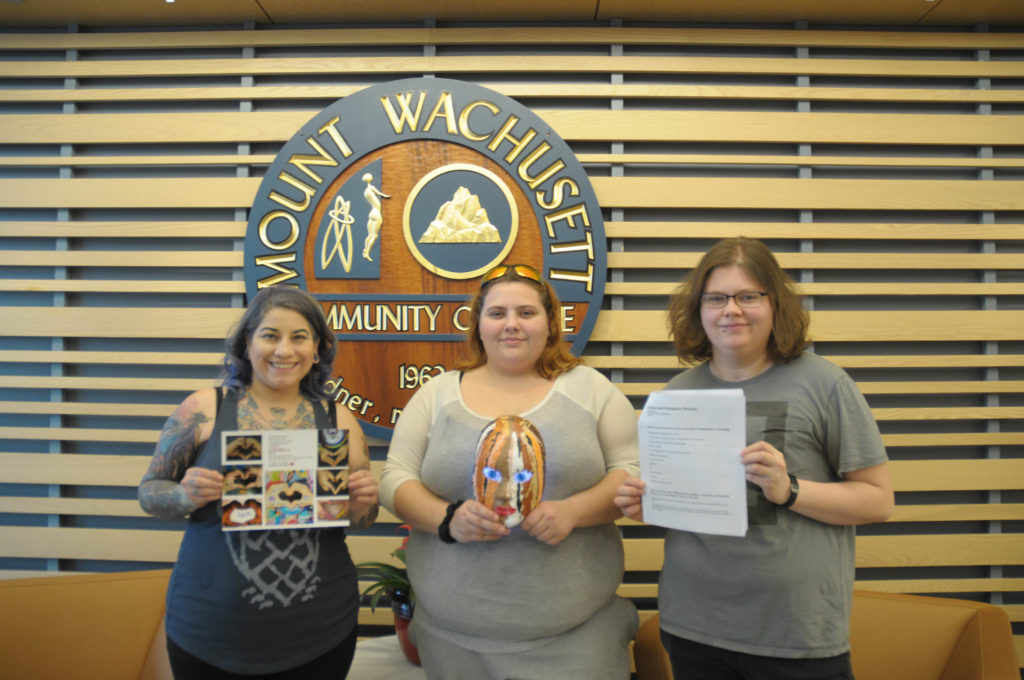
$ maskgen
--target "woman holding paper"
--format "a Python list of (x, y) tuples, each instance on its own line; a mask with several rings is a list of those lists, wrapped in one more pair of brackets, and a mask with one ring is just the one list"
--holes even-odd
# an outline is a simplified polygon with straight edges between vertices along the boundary
[(417, 602), (411, 627), (425, 671), (431, 680), (626, 680), (630, 674), (629, 643), (636, 631), (637, 615), (633, 604), (615, 594), (623, 574), (624, 552), (614, 521), (622, 515), (613, 502), (616, 488), (636, 469), (636, 428), (633, 408), (623, 394), (597, 371), (580, 365), (562, 339), (560, 307), (553, 288), (532, 266), (503, 264), (486, 273), (469, 305), (465, 361), (422, 386), (407, 404), (396, 427), (381, 480), (381, 503), (414, 527), (405, 556)]
[[(849, 620), (854, 574), (854, 525), (886, 520), (895, 505), (886, 456), (877, 426), (864, 399), (851, 378), (841, 369), (807, 350), (808, 317), (790, 279), (764, 244), (746, 237), (723, 240), (710, 249), (674, 294), (668, 310), (670, 333), (680, 360), (696, 365), (671, 380), (665, 389), (742, 388), (746, 401), (747, 446), (734, 454), (748, 481), (748, 532), (743, 538), (668, 530), (658, 596), (662, 637), (677, 677), (702, 680), (729, 678), (853, 678), (849, 658)], [(616, 502), (627, 516), (642, 521), (643, 481), (632, 477), (618, 489)]]
[[(355, 570), (346, 546), (344, 528), (222, 531), (221, 492), (232, 494), (251, 480), (233, 470), (228, 480), (221, 473), (221, 432), (237, 430), (347, 430), (348, 512), (351, 529), (369, 527), (377, 514), (377, 485), (370, 471), (365, 439), (354, 416), (327, 399), (325, 383), (330, 376), (336, 341), (317, 300), (298, 289), (284, 286), (264, 288), (256, 295), (227, 341), (223, 384), (190, 394), (167, 420), (138, 493), (141, 506), (152, 515), (169, 520), (189, 517), (168, 590), (166, 624), (170, 662), (176, 679), (231, 678), (274, 674), (273, 678), (344, 678), (355, 650), (359, 598)], [(239, 455), (248, 456), (250, 447), (245, 441)]]

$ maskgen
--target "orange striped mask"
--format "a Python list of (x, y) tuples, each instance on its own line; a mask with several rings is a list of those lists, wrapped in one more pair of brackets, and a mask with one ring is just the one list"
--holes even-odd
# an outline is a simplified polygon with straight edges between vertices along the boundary
[(516, 526), (541, 502), (544, 486), (545, 451), (543, 441), (536, 427), (527, 420), (516, 416), (502, 416), (490, 422), (482, 431), (478, 441), (474, 477), (474, 487), (476, 500), (503, 517), (505, 525), (510, 528)]

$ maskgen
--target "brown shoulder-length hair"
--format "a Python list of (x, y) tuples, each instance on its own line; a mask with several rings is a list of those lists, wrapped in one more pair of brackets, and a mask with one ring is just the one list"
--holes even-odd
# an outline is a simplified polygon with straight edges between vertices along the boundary
[(484, 301), (488, 292), (495, 284), (511, 282), (522, 282), (532, 286), (538, 291), (547, 316), (548, 326), (548, 338), (544, 349), (534, 368), (541, 377), (550, 380), (572, 369), (581, 363), (580, 359), (571, 353), (563, 338), (560, 319), (560, 305), (556, 294), (550, 283), (544, 280), (539, 282), (519, 275), (511, 266), (506, 273), (481, 285), (468, 303), (470, 310), (469, 325), (465, 333), (465, 342), (463, 354), (455, 363), (455, 369), (466, 371), (486, 364), (487, 357), (479, 332), (480, 320)]
[(276, 308), (284, 308), (298, 313), (309, 323), (317, 346), (316, 353), (318, 360), (300, 382), (300, 393), (309, 400), (321, 400), (328, 397), (326, 383), (330, 378), (336, 350), (336, 337), (326, 320), (320, 303), (307, 292), (292, 286), (280, 285), (260, 289), (249, 303), (242, 317), (225, 341), (226, 350), (223, 362), (222, 385), (237, 396), (242, 394), (251, 384), (253, 379), (253, 369), (247, 353), (247, 346), (267, 313)]
[(809, 343), (808, 333), (809, 319), (793, 281), (779, 265), (771, 251), (759, 240), (742, 237), (721, 240), (711, 248), (672, 294), (667, 312), (669, 332), (677, 355), (683, 363), (698, 363), (712, 357), (712, 346), (703, 328), (700, 311), (701, 297), (708, 278), (713, 270), (720, 267), (736, 266), (742, 270), (768, 293), (773, 310), (773, 328), (768, 340), (767, 355), (774, 361), (789, 361), (800, 355)]

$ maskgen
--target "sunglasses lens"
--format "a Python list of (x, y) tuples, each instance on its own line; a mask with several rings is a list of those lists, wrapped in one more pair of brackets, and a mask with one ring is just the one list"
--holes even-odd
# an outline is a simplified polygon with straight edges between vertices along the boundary
[(482, 280), (483, 284), (508, 275), (510, 271), (522, 278), (530, 279), (537, 282), (541, 282), (541, 277), (539, 272), (529, 265), (517, 264), (511, 265), (500, 265), (495, 267), (485, 274)]

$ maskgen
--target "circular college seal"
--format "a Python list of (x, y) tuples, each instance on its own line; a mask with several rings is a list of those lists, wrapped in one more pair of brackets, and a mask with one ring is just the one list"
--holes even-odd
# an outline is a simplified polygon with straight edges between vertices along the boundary
[(340, 100), (316, 115), (288, 141), (267, 171), (253, 204), (246, 233), (244, 275), (249, 299), (263, 286), (282, 285), (300, 286), (318, 298), (340, 343), (329, 387), (337, 401), (360, 419), (367, 434), (387, 440), (408, 398), (420, 385), (452, 366), (462, 347), (468, 301), (484, 272), (501, 263), (527, 263), (542, 271), (559, 294), (564, 333), (578, 355), (589, 338), (601, 306), (606, 274), (606, 253), (601, 212), (586, 174), (566, 143), (536, 115), (514, 100), (475, 84), (440, 78), (414, 78), (377, 85)]

